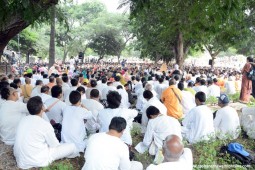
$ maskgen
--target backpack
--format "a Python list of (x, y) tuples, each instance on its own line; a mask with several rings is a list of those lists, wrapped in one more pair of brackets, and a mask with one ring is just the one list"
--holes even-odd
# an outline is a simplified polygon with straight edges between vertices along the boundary
[(247, 73), (247, 78), (250, 80), (255, 80), (255, 70), (254, 66), (252, 66), (251, 71)]
[(253, 158), (252, 159), (251, 155), (245, 156), (239, 153), (230, 151), (228, 148), (228, 146), (222, 146), (220, 150), (221, 153), (227, 153), (231, 155), (233, 157), (238, 160), (243, 164), (241, 165), (247, 165), (254, 164), (255, 162)]

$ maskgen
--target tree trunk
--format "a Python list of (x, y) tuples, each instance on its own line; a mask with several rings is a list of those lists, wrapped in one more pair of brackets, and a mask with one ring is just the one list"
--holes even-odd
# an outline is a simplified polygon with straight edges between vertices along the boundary
[(29, 50), (26, 55), (26, 64), (29, 64), (29, 57), (30, 55)]
[[(8, 19), (5, 23), (0, 26), (0, 63), (4, 49), (10, 40), (14, 37), (20, 32), (34, 22), (32, 21), (25, 20), (19, 13), (12, 14), (14, 13), (9, 13), (7, 17), (8, 17)], [(58, 3), (58, 0), (47, 0), (49, 1), (45, 1), (42, 3), (38, 1), (34, 1), (32, 2), (36, 4), (41, 7), (39, 8), (34, 10), (34, 14), (32, 14), (38, 18), (41, 14), (42, 12), (46, 10), (51, 6)], [(3, 1), (3, 4), (7, 3), (7, 1)]]
[(102, 60), (104, 56), (100, 56), (97, 62), (97, 65), (100, 61), (101, 60)]
[(210, 54), (212, 59), (212, 63), (211, 68), (214, 68), (215, 62), (216, 57), (217, 57), (220, 52), (221, 51), (218, 51), (214, 53), (213, 53), (209, 51), (209, 55)]
[(176, 50), (176, 62), (179, 66), (180, 70), (181, 69), (183, 68), (184, 60), (184, 44), (183, 35), (180, 31), (178, 34), (178, 37), (176, 49), (175, 52)]
[(118, 65), (120, 62), (120, 55), (122, 54), (118, 54), (117, 57), (118, 61)]
[(56, 5), (52, 6), (51, 11), (51, 26), (50, 39), (49, 54), (49, 68), (54, 65), (55, 61), (55, 26), (56, 10), (55, 6)]

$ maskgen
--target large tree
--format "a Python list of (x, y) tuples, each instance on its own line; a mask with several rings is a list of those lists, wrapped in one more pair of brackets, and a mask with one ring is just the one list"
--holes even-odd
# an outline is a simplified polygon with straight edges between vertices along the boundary
[[(224, 35), (228, 30), (227, 34), (231, 36), (228, 39), (239, 38), (234, 36), (238, 35), (238, 31), (242, 30), (242, 25), (238, 27), (239, 24), (243, 22), (243, 17), (248, 8), (247, 5), (248, 0), (221, 1), (215, 0), (210, 1), (192, 0), (182, 0), (184, 1), (176, 0), (124, 0), (123, 5), (128, 3), (130, 6), (131, 18), (134, 22), (136, 26), (142, 25), (146, 25), (144, 30), (141, 26), (135, 33), (139, 41), (142, 41), (142, 45), (148, 43), (150, 41), (150, 34), (155, 37), (154, 41), (169, 42), (169, 45), (165, 46), (166, 50), (172, 51), (177, 63), (182, 67), (186, 55), (191, 47), (204, 43), (208, 45), (211, 45), (209, 41), (205, 41), (206, 37), (215, 42), (218, 42), (212, 37), (223, 38), (225, 36), (217, 36), (217, 34)], [(230, 33), (232, 31), (236, 32), (233, 37)], [(155, 48), (159, 53), (160, 48)], [(150, 46), (144, 46), (147, 48)], [(148, 52), (151, 49), (147, 49)]]
[(48, 15), (42, 15), (47, 13), (47, 11), (52, 5), (56, 5), (58, 2), (58, 0), (31, 0), (13, 1), (1, 0), (0, 3), (0, 58), (3, 53), (3, 51), (5, 47), (12, 38), (24, 29), (35, 22), (37, 20), (44, 20), (48, 18)]

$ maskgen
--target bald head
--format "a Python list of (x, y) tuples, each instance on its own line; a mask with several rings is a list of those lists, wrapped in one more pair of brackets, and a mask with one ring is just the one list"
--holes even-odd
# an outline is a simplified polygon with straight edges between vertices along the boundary
[(167, 136), (163, 144), (163, 150), (164, 158), (164, 162), (173, 162), (178, 161), (183, 152), (183, 148), (184, 148), (183, 144), (181, 140), (178, 136), (174, 135), (170, 135), (168, 136)]

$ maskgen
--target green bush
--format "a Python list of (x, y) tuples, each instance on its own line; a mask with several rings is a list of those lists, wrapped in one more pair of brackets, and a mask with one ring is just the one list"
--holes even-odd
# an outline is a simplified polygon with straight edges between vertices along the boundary
[(212, 96), (211, 96), (206, 100), (206, 104), (215, 105), (218, 103), (218, 99), (216, 97)]
[(238, 102), (240, 97), (240, 92), (233, 94), (229, 94), (228, 96), (230, 101), (234, 102)]

